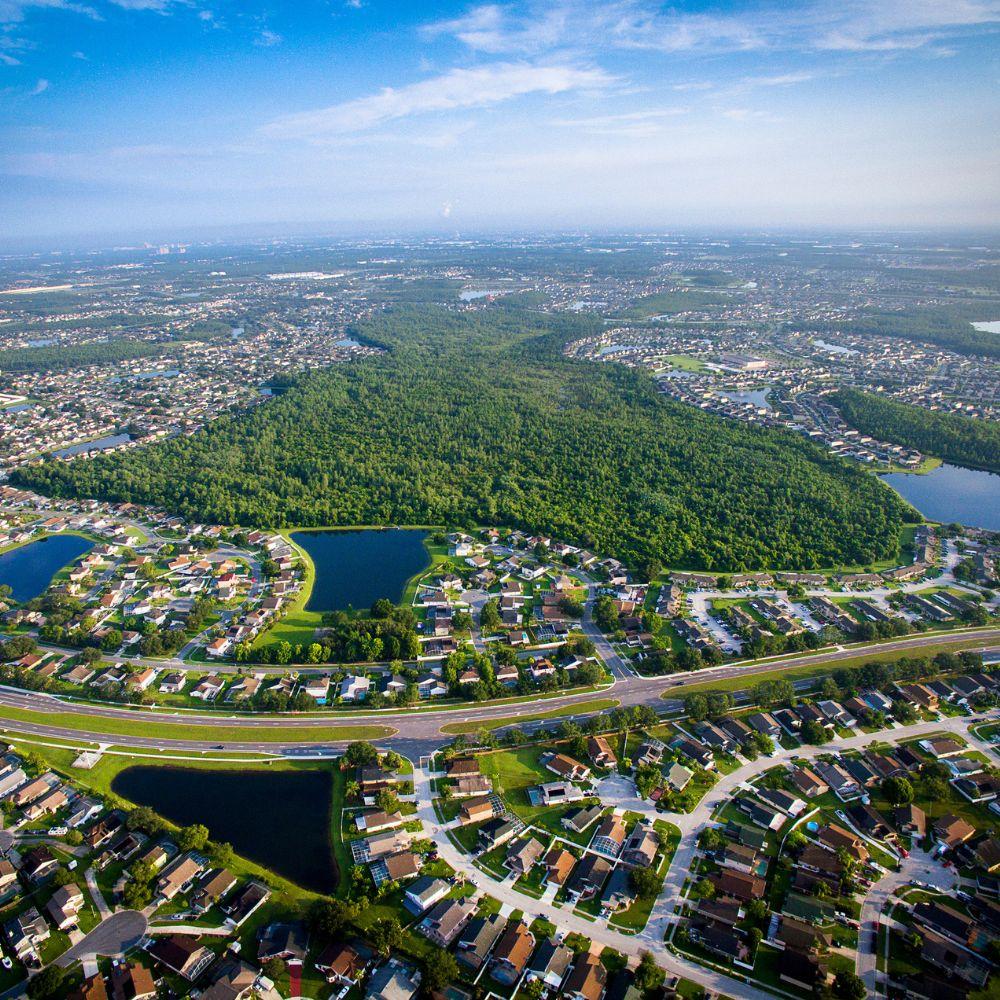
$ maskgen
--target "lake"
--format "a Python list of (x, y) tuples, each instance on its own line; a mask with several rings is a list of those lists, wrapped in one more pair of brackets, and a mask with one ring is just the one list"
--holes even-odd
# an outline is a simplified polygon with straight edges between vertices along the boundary
[(41, 595), (48, 587), (56, 573), (69, 563), (83, 555), (93, 547), (93, 542), (77, 535), (60, 534), (40, 539), (0, 555), (0, 584), (11, 585), (14, 600), (24, 603)]
[(107, 450), (127, 443), (132, 440), (128, 433), (110, 435), (94, 440), (75, 444), (52, 452), (53, 457), (62, 458), (75, 456), (96, 450)]
[(1000, 321), (982, 321), (980, 322), (973, 322), (971, 325), (977, 330), (984, 332), (1000, 333)]
[(280, 771), (272, 770), (220, 770), (142, 765), (124, 769), (112, 780), (111, 791), (137, 804), (149, 806), (163, 817), (181, 826), (199, 823), (207, 827), (213, 840), (230, 843), (236, 852), (308, 890), (327, 895), (336, 888), (337, 876), (331, 841), (332, 803), (332, 774), (327, 770)]
[(305, 609), (312, 611), (325, 611), (367, 608), (377, 599), (386, 598), (395, 603), (401, 599), (406, 581), (429, 565), (430, 559), (423, 543), (428, 532), (414, 529), (307, 531), (292, 533), (292, 540), (306, 550), (315, 565), (316, 574), (312, 592)]
[(723, 391), (719, 394), (725, 396), (731, 400), (751, 404), (757, 407), (772, 410), (771, 404), (767, 400), (768, 389), (761, 390), (751, 390), (739, 392), (729, 391)]
[(944, 463), (928, 474), (891, 473), (879, 476), (929, 519), (946, 523), (955, 522), (990, 530), (1000, 530), (1000, 475), (980, 470), (972, 470)]
[(813, 344), (831, 353), (849, 356), (853, 356), (861, 353), (857, 350), (826, 342), (820, 339), (814, 339)]

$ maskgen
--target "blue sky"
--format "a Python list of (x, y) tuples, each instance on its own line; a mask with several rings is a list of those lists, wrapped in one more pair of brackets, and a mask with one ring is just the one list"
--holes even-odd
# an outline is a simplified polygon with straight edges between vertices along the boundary
[(1000, 0), (821, 0), (660, 4), (638, 0), (495, 3), (209, 0), (0, 0), (0, 238), (123, 233), (178, 239), (203, 227), (278, 226), (464, 231), (497, 229), (843, 225), (861, 227), (1000, 226)]

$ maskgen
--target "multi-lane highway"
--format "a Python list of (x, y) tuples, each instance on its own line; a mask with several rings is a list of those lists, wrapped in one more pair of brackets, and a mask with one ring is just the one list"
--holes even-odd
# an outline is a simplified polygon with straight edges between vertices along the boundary
[[(586, 701), (612, 698), (624, 706), (647, 705), (661, 712), (677, 709), (687, 688), (744, 678), (749, 688), (759, 674), (827, 664), (833, 671), (839, 663), (905, 651), (917, 655), (925, 648), (963, 647), (983, 651), (1000, 644), (1000, 628), (989, 627), (932, 635), (916, 635), (878, 644), (849, 646), (811, 654), (720, 666), (680, 675), (645, 677), (616, 672), (613, 684), (599, 692), (588, 690), (529, 701), (498, 701), (487, 704), (401, 710), (369, 710), (275, 715), (227, 713), (223, 711), (154, 711), (65, 699), (11, 688), (0, 689), (0, 705), (37, 714), (38, 718), (7, 718), (0, 707), (0, 728), (7, 731), (66, 740), (113, 743), (123, 747), (201, 751), (217, 749), (280, 753), (322, 743), (344, 742), (337, 732), (337, 726), (384, 726), (393, 731), (392, 735), (378, 741), (415, 757), (428, 752), (451, 740), (441, 727), (456, 723), (486, 723), (505, 719), (524, 728), (532, 715), (580, 706), (579, 716), (588, 715)], [(189, 729), (179, 730), (176, 740), (162, 734), (173, 725), (180, 727), (204, 726), (205, 738), (192, 739)], [(124, 720), (136, 723), (133, 733), (110, 733)], [(142, 735), (142, 721), (156, 723), (160, 736)], [(253, 733), (281, 729), (276, 739), (253, 739)], [(233, 728), (245, 730), (246, 739), (231, 739)], [(213, 728), (225, 733), (225, 739), (212, 739)], [(74, 714), (74, 725), (67, 725), (66, 714)]]

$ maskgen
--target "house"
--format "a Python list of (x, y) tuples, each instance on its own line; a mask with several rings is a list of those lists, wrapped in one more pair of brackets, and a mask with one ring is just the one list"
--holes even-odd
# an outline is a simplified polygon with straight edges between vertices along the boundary
[(34, 905), (3, 923), (3, 930), (10, 950), (22, 963), (29, 958), (37, 962), (38, 958), (37, 947), (49, 938), (51, 933), (48, 924)]
[(223, 961), (222, 966), (212, 971), (213, 980), (210, 986), (201, 993), (200, 1000), (250, 1000), (254, 996), (256, 981), (260, 970), (239, 960)]
[(474, 919), (469, 922), (457, 943), (455, 955), (456, 960), (477, 973), (485, 964), (494, 945), (503, 932), (506, 921), (498, 912), (487, 916)]
[(461, 824), (478, 823), (493, 818), (495, 814), (494, 800), (492, 796), (483, 795), (463, 800), (460, 809), (459, 816)]
[(237, 881), (236, 877), (226, 868), (219, 868), (209, 872), (192, 896), (191, 905), (193, 910), (197, 912), (204, 912), (217, 903), (234, 887)]
[(829, 947), (832, 942), (832, 934), (822, 930), (812, 925), (788, 916), (780, 916), (778, 928), (772, 942), (779, 947), (805, 953), (819, 949)]
[(602, 815), (603, 809), (597, 805), (583, 807), (568, 814), (561, 821), (562, 826), (574, 833), (582, 833), (592, 825)]
[(197, 979), (215, 959), (214, 952), (199, 944), (197, 937), (175, 934), (156, 936), (148, 950), (151, 957), (174, 973), (191, 982)]
[(109, 978), (111, 989), (111, 1000), (153, 1000), (157, 995), (157, 988), (151, 973), (143, 964), (119, 959), (113, 960)]
[(799, 798), (781, 789), (772, 789), (761, 787), (756, 789), (757, 796), (768, 806), (777, 809), (791, 817), (795, 817), (801, 814), (807, 807), (806, 802)]
[(648, 825), (641, 823), (637, 823), (625, 841), (621, 851), (621, 859), (623, 864), (633, 867), (653, 867), (659, 844), (655, 831)]
[(601, 898), (602, 909), (614, 912), (628, 908), (635, 900), (636, 894), (631, 884), (631, 870), (623, 865), (614, 868), (605, 885)]
[(861, 837), (834, 823), (828, 823), (817, 833), (817, 839), (820, 844), (835, 853), (841, 849), (845, 850), (858, 861), (863, 862), (868, 861), (869, 853)]
[(939, 845), (939, 850), (952, 849), (972, 838), (977, 830), (963, 819), (953, 814), (945, 814), (936, 821), (933, 826), (933, 831)]
[(393, 957), (374, 971), (369, 980), (365, 994), (366, 1000), (413, 1000), (419, 990), (421, 975), (415, 968)]
[(817, 956), (786, 949), (783, 953), (778, 964), (780, 981), (784, 982), (803, 990), (818, 994), (826, 984), (829, 977), (829, 973), (826, 967), (820, 961)]
[(665, 779), (668, 786), (673, 790), (677, 792), (682, 792), (687, 786), (693, 778), (693, 772), (679, 763), (673, 762), (665, 773)]
[(935, 969), (946, 972), (953, 982), (960, 979), (964, 986), (980, 989), (985, 986), (992, 970), (991, 963), (984, 958), (969, 951), (927, 927), (917, 926), (916, 933), (920, 940), (921, 952), (921, 959)]
[(492, 975), (497, 981), (511, 986), (519, 980), (534, 950), (535, 938), (524, 922), (512, 922), (504, 932), (496, 946), (493, 958)]
[(711, 922), (706, 923), (693, 920), (688, 924), (688, 932), (691, 939), (707, 951), (731, 961), (745, 963), (750, 956), (749, 948), (744, 939), (730, 929)]
[(450, 892), (450, 884), (442, 879), (424, 876), (409, 885), (404, 894), (404, 904), (413, 914), (420, 915)]
[(694, 916), (702, 922), (708, 920), (732, 927), (745, 917), (745, 911), (737, 900), (722, 898), (715, 898), (713, 899), (699, 899), (695, 907)]
[(893, 815), (893, 821), (901, 833), (922, 838), (926, 835), (926, 815), (922, 809), (912, 803), (895, 809)]
[(674, 744), (674, 748), (683, 756), (693, 761), (702, 767), (708, 769), (714, 769), (715, 765), (713, 754), (710, 749), (691, 740), (682, 738)]
[(351, 987), (358, 986), (373, 957), (373, 952), (369, 947), (355, 940), (350, 941), (334, 942), (327, 945), (316, 958), (314, 963), (317, 970), (323, 974), (328, 983)]
[(420, 870), (420, 862), (418, 856), (409, 850), (403, 850), (376, 859), (370, 865), (370, 871), (377, 886), (388, 880), (399, 882), (417, 876)]
[(574, 781), (586, 781), (590, 775), (590, 769), (585, 765), (561, 753), (543, 755), (542, 760), (545, 767), (565, 780)]
[(578, 786), (566, 781), (544, 783), (537, 787), (537, 792), (545, 806), (569, 803), (582, 800), (585, 796), (583, 791)]
[(400, 812), (388, 813), (376, 810), (366, 813), (359, 813), (355, 818), (355, 825), (358, 830), (370, 833), (376, 833), (397, 828), (405, 822)]
[(546, 939), (539, 946), (528, 967), (526, 978), (530, 980), (537, 980), (550, 990), (559, 990), (573, 959), (573, 951), (555, 939)]
[(193, 882), (204, 870), (204, 866), (191, 855), (186, 855), (179, 858), (164, 871), (156, 885), (157, 895), (168, 901), (189, 888)]
[(836, 795), (844, 802), (860, 797), (862, 792), (857, 782), (840, 764), (821, 762), (816, 765), (816, 772)]
[(602, 736), (591, 736), (588, 740), (588, 755), (595, 766), (608, 769), (617, 767), (618, 760), (607, 738)]
[(513, 841), (508, 848), (505, 864), (512, 872), (519, 876), (526, 875), (545, 852), (544, 845), (534, 838), (530, 836)]
[(781, 727), (776, 718), (771, 713), (765, 712), (755, 713), (747, 717), (746, 722), (751, 729), (776, 741), (780, 739), (781, 733)]
[(603, 819), (596, 829), (590, 844), (591, 849), (611, 857), (618, 857), (626, 837), (626, 829), (624, 819), (620, 816), (612, 814)]
[(567, 850), (554, 847), (543, 857), (542, 862), (546, 869), (545, 883), (552, 883), (558, 885), (563, 885), (576, 864), (576, 858)]
[(289, 963), (304, 963), (308, 949), (308, 934), (305, 924), (298, 922), (275, 922), (260, 928), (257, 935), (258, 943), (257, 957), (261, 963), (277, 958)]
[(239, 927), (261, 906), (268, 900), (271, 894), (269, 889), (259, 882), (251, 881), (239, 889), (225, 901), (222, 907), (223, 912), (227, 914), (226, 924), (235, 928)]
[(600, 892), (612, 869), (610, 862), (596, 854), (588, 853), (576, 864), (566, 884), (566, 889), (571, 898), (587, 899)]
[(725, 870), (711, 874), (708, 878), (715, 886), (718, 895), (731, 897), (742, 902), (748, 902), (752, 899), (758, 899), (763, 897), (766, 886), (764, 880), (758, 877), (731, 870)]
[(448, 948), (472, 918), (476, 908), (475, 902), (467, 898), (460, 899), (443, 899), (432, 908), (416, 927), (417, 931), (442, 948)]
[(487, 849), (492, 849), (505, 843), (516, 835), (520, 829), (520, 825), (516, 820), (499, 817), (484, 824), (479, 831), (479, 838)]
[(748, 874), (755, 874), (758, 866), (758, 852), (753, 848), (738, 843), (727, 843), (721, 852), (717, 852), (716, 857), (717, 863), (724, 868)]
[(78, 917), (84, 903), (84, 894), (77, 885), (71, 883), (57, 888), (46, 904), (46, 909), (57, 929), (61, 931), (65, 931), (77, 925)]
[(962, 754), (967, 749), (964, 745), (950, 738), (938, 738), (919, 741), (919, 746), (929, 754), (937, 759), (944, 759)]
[(46, 845), (42, 844), (24, 853), (21, 857), (21, 872), (25, 877), (34, 882), (38, 882), (46, 878), (55, 872), (60, 864)]
[(562, 989), (562, 995), (570, 1000), (601, 1000), (607, 985), (607, 971), (597, 956), (587, 952), (579, 957), (566, 977)]
[(369, 678), (361, 676), (347, 675), (341, 683), (339, 697), (342, 702), (359, 702), (366, 700), (371, 684)]

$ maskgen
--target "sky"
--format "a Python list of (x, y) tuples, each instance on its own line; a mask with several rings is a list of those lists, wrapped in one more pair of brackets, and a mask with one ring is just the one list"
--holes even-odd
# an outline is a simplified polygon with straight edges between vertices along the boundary
[(0, 242), (125, 234), (156, 240), (189, 238), (213, 229), (304, 227), (362, 235), (367, 232), (442, 232), (759, 227), (949, 228), (1000, 227), (1000, 0), (810, 0), (653, 3), (648, 0), (565, 0), (483, 3), (296, 0), (0, 0)]

